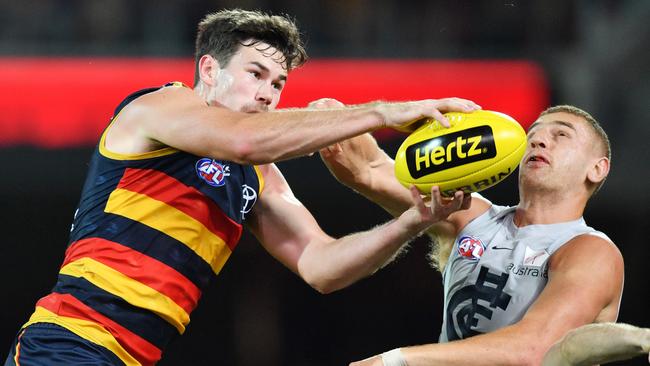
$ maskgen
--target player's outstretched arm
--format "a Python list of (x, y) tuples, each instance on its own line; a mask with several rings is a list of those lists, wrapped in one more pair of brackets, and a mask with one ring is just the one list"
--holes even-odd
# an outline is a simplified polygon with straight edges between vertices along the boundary
[(317, 110), (310, 108), (283, 110), (258, 113), (244, 113), (216, 106), (208, 106), (204, 100), (190, 89), (183, 87), (166, 87), (138, 98), (123, 109), (107, 136), (107, 144), (117, 144), (119, 148), (132, 151), (115, 151), (126, 153), (139, 153), (153, 150), (153, 145), (169, 146), (201, 156), (205, 156), (247, 164), (265, 164), (308, 154), (336, 142), (370, 131), (385, 127), (399, 127), (420, 118), (438, 116), (447, 111), (469, 111), (479, 108), (473, 102), (456, 98), (398, 103), (373, 103), (365, 105)]
[(398, 216), (411, 206), (411, 197), (409, 191), (396, 180), (394, 174), (394, 161), (380, 148), (372, 135), (367, 133), (335, 144), (320, 150), (321, 158), (334, 177), (341, 183), (349, 187), (383, 208), (393, 216)]
[(442, 220), (449, 213), (459, 209), (459, 206), (430, 207), (425, 204), (416, 188), (412, 189), (412, 206), (396, 218), (384, 224), (367, 231), (355, 233), (338, 239), (333, 238), (324, 233), (311, 214), (293, 195), (288, 185), (275, 165), (260, 166), (265, 178), (265, 187), (247, 222), (248, 227), (271, 254), (320, 292), (325, 293), (331, 292), (347, 286), (373, 273), (391, 260), (401, 247), (435, 222)]
[(586, 366), (624, 360), (650, 353), (650, 328), (641, 328), (627, 324), (619, 323), (600, 323), (598, 324), (589, 324), (575, 329), (567, 333), (560, 341), (556, 342), (546, 354), (541, 366)]
[[(338, 181), (356, 191), (383, 208), (393, 216), (397, 217), (411, 205), (411, 196), (409, 190), (400, 184), (394, 175), (394, 160), (387, 155), (379, 146), (371, 134), (367, 133), (332, 145), (320, 150), (321, 158), (332, 174)], [(447, 238), (452, 238), (470, 221), (484, 212), (490, 207), (491, 203), (478, 195), (457, 195), (461, 209), (442, 221), (431, 226), (428, 233), (437, 240), (441, 238), (448, 242)], [(439, 205), (450, 204), (457, 204), (441, 198), (436, 187), (431, 199), (436, 200)]]

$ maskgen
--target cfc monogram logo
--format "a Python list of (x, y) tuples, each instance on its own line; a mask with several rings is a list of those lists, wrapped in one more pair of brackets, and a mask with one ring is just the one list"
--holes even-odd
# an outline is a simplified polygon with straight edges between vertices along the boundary
[(446, 315), (447, 319), (446, 333), (449, 341), (467, 338), (481, 333), (475, 330), (479, 321), (479, 316), (486, 319), (491, 319), (493, 314), (494, 309), (498, 308), (502, 310), (506, 310), (512, 297), (503, 291), (509, 276), (506, 272), (498, 275), (489, 272), (488, 268), (482, 266), (477, 279), (476, 284), (464, 287), (454, 293), (449, 302)]

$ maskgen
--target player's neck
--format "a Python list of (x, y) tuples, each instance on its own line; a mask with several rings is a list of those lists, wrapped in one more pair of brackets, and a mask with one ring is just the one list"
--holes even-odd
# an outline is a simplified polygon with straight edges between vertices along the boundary
[(204, 101), (209, 104), (208, 100), (209, 98), (209, 87), (203, 83), (204, 82), (199, 81), (193, 90), (196, 94), (200, 96)]
[(515, 224), (520, 227), (528, 225), (539, 224), (551, 224), (572, 221), (579, 219), (583, 214), (586, 202), (580, 195), (574, 192), (565, 194), (550, 194), (547, 192), (532, 192), (534, 193), (521, 194), (520, 201), (517, 207), (514, 220)]

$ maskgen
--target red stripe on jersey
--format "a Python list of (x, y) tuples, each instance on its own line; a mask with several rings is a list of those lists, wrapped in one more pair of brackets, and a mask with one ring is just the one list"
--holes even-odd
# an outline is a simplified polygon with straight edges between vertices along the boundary
[(226, 215), (216, 204), (206, 197), (198, 190), (183, 183), (159, 171), (148, 169), (127, 168), (117, 187), (142, 194), (167, 204), (181, 211), (201, 223), (210, 231), (224, 240), (230, 249), (233, 251), (242, 233), (242, 226)]
[(70, 294), (51, 293), (45, 297), (41, 298), (36, 305), (44, 308), (58, 315), (73, 318), (81, 319), (97, 323), (110, 332), (113, 336), (126, 351), (144, 365), (154, 365), (161, 357), (162, 351), (150, 343), (110, 319), (84, 304)]
[(201, 290), (193, 283), (179, 272), (163, 263), (142, 253), (115, 242), (99, 238), (90, 238), (80, 240), (70, 245), (66, 251), (65, 259), (61, 267), (80, 258), (88, 257), (98, 261), (147, 286), (152, 288), (168, 297), (182, 308), (189, 314), (194, 310), (201, 295)]

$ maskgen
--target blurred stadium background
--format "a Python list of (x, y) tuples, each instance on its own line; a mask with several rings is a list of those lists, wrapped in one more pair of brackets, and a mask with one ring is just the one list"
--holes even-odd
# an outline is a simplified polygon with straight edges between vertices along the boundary
[[(546, 105), (570, 103), (590, 111), (609, 133), (613, 147), (613, 169), (604, 188), (587, 208), (586, 222), (610, 235), (626, 259), (626, 283), (619, 321), (649, 327), (647, 264), (650, 258), (646, 225), (649, 217), (648, 172), (650, 128), (650, 0), (545, 0), (417, 1), (359, 0), (337, 1), (241, 0), (237, 1), (177, 0), (0, 0), (0, 168), (1, 268), (5, 291), (1, 316), (0, 347), (7, 351), (17, 330), (32, 312), (35, 301), (52, 287), (66, 246), (68, 229), (84, 178), (87, 160), (115, 105), (131, 91), (177, 79), (191, 84), (193, 43), (196, 24), (205, 13), (227, 7), (265, 10), (295, 16), (305, 36), (312, 61), (290, 76), (282, 107), (305, 105), (307, 100), (328, 96), (351, 104), (371, 100), (455, 96), (472, 98), (485, 108), (509, 113), (527, 126)], [(320, 296), (264, 252), (252, 237), (246, 235), (220, 276), (203, 299), (185, 335), (173, 343), (160, 365), (340, 365), (398, 346), (437, 341), (442, 312), (441, 277), (426, 264), (427, 240), (417, 239), (407, 255), (370, 278), (332, 295)], [(332, 236), (366, 229), (389, 218), (384, 212), (334, 181), (316, 156), (279, 164), (295, 192)], [(507, 204), (517, 203), (515, 176), (484, 194), (494, 201)], [(386, 132), (378, 134), (382, 146), (393, 154), (404, 136)], [(648, 364), (643, 357), (620, 365)]]

